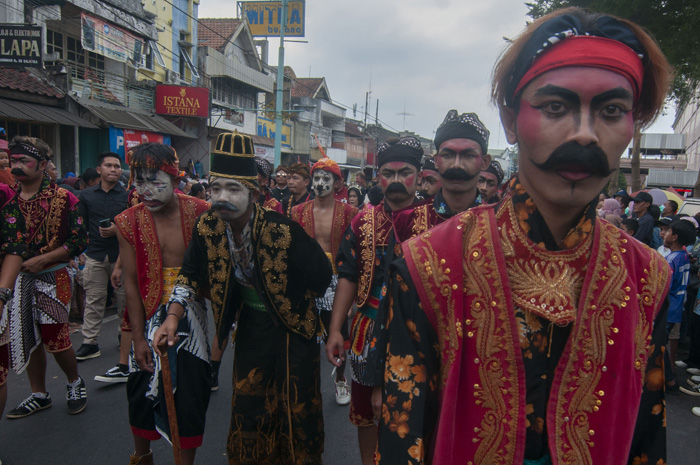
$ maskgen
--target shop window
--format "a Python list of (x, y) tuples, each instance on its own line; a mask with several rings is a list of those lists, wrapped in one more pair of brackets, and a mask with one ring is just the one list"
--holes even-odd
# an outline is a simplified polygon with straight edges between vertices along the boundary
[(65, 59), (64, 50), (64, 37), (62, 33), (57, 32), (47, 29), (46, 34), (46, 38), (47, 54), (58, 53), (57, 59), (61, 60)]

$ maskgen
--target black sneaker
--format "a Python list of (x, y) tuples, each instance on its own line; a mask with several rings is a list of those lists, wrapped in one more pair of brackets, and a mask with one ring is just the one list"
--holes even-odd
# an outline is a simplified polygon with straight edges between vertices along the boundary
[(89, 359), (99, 357), (101, 354), (98, 344), (87, 344), (83, 343), (78, 349), (75, 354), (76, 354), (76, 359), (80, 361), (88, 360)]
[(67, 396), (66, 394), (68, 410), (70, 414), (79, 414), (85, 409), (87, 402), (87, 394), (85, 382), (81, 377), (79, 377), (80, 383), (75, 387), (70, 384), (67, 384)]
[(52, 401), (47, 392), (47, 397), (43, 399), (35, 396), (33, 394), (20, 403), (18, 407), (7, 413), (7, 418), (14, 419), (22, 418), (30, 415), (38, 411), (51, 407)]
[(98, 375), (94, 377), (95, 381), (107, 383), (123, 383), (127, 382), (129, 374), (129, 370), (124, 371), (123, 372), (118, 363), (116, 366), (110, 369), (102, 375)]

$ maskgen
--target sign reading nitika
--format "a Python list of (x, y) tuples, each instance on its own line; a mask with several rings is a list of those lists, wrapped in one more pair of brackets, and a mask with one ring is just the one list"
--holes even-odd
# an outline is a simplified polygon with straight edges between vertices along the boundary
[[(280, 36), (280, 24), (282, 21), (282, 1), (239, 1), (238, 6), (241, 18), (245, 17), (248, 21), (251, 33), (255, 37)], [(304, 37), (305, 33), (305, 0), (288, 0), (288, 8), (285, 35), (289, 37)]]
[(0, 66), (13, 67), (43, 67), (42, 54), (42, 46), (41, 27), (13, 24), (0, 24)]
[(155, 109), (158, 114), (209, 118), (209, 88), (180, 86), (162, 85), (156, 85), (156, 99)]

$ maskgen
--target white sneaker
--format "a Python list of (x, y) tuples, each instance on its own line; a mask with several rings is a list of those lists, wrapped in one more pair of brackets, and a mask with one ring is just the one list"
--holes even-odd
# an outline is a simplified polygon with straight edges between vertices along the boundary
[(688, 379), (694, 383), (700, 383), (700, 375), (694, 375), (696, 376), (692, 376)]
[(691, 411), (692, 411), (693, 414), (700, 417), (700, 407), (693, 407)]
[(351, 399), (349, 387), (345, 379), (340, 381), (335, 381), (335, 391), (336, 403), (342, 406), (350, 404)]
[(688, 364), (684, 361), (680, 360), (676, 360), (678, 361), (675, 361), (675, 366), (679, 368), (685, 369), (688, 368)]
[(698, 368), (688, 368), (686, 369), (687, 373), (688, 373), (692, 375), (700, 375), (700, 369)]

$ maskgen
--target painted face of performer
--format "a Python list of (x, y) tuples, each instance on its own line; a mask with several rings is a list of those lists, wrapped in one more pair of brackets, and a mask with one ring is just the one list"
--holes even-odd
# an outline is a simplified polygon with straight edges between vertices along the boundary
[(142, 170), (135, 171), (134, 182), (134, 186), (142, 201), (147, 208), (152, 212), (156, 212), (160, 210), (171, 201), (174, 195), (174, 180), (172, 176), (160, 170), (150, 172)]
[(542, 201), (558, 209), (583, 208), (607, 185), (611, 175), (619, 166), (620, 157), (632, 138), (634, 129), (632, 87), (626, 78), (612, 71), (590, 67), (566, 67), (547, 72), (530, 82), (521, 93), (518, 111), (506, 109), (500, 113), (509, 142), (519, 145), (519, 179), (538, 206)]
[(490, 172), (482, 171), (479, 176), (477, 187), (484, 201), (490, 199), (497, 194), (499, 185), (497, 176)]
[(415, 166), (405, 162), (395, 161), (383, 164), (379, 170), (379, 179), (381, 188), (387, 200), (396, 203), (403, 203), (414, 197), (418, 186), (421, 180), (421, 175)]
[(435, 158), (435, 165), (441, 177), (442, 188), (451, 192), (465, 192), (475, 188), (477, 181), (477, 177), (481, 171), (487, 168), (490, 162), (490, 155), (483, 155), (481, 147), (475, 140), (463, 139), (451, 139), (442, 143)]
[(425, 198), (431, 197), (437, 194), (441, 187), (441, 182), (439, 174), (436, 171), (428, 169), (422, 169), (422, 175), (421, 192)]
[(33, 157), (23, 154), (12, 154), (10, 158), (11, 173), (20, 183), (25, 182), (30, 182), (43, 175), (47, 165), (47, 161), (40, 161)]
[(222, 177), (212, 177), (210, 182), (212, 207), (224, 221), (231, 221), (237, 219), (246, 213), (252, 202), (252, 191), (240, 182), (236, 180)]
[(316, 169), (313, 174), (312, 184), (312, 188), (316, 193), (317, 197), (326, 197), (330, 195), (334, 192), (334, 179), (333, 174), (328, 171), (320, 169)]

